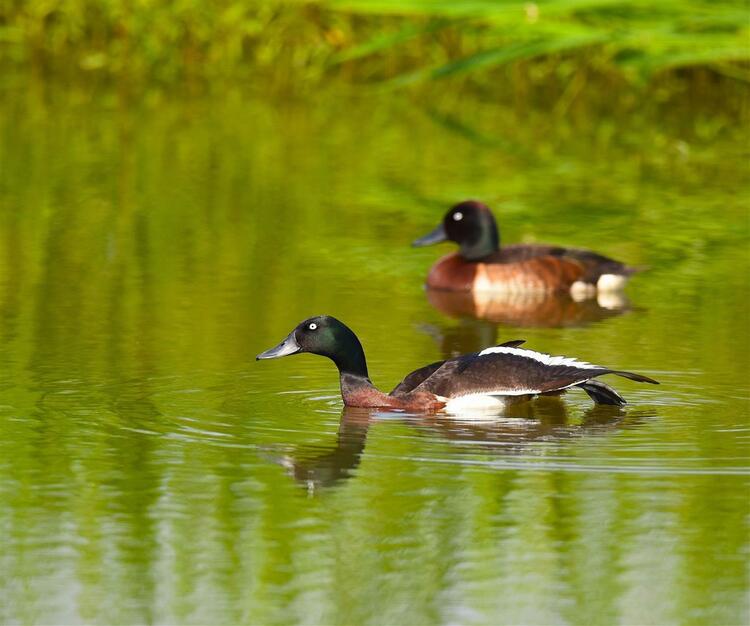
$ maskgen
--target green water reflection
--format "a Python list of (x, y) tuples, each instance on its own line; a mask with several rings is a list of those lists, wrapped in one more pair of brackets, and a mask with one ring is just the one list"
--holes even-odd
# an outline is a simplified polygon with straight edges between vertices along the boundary
[[(743, 125), (718, 113), (649, 111), (622, 119), (511, 108), (449, 98), (425, 106), (407, 96), (323, 93), (302, 102), (238, 94), (144, 102), (117, 94), (35, 84), (5, 88), (0, 107), (0, 525), (0, 623), (252, 623), (257, 624), (746, 623), (749, 618), (748, 583), (750, 332), (748, 176)], [(373, 379), (384, 390), (420, 364), (496, 341), (525, 337), (530, 347), (642, 372), (663, 381), (654, 388), (616, 381), (630, 404), (620, 410), (594, 409), (584, 393), (527, 406), (520, 414), (485, 424), (342, 410), (336, 377), (328, 361), (305, 356), (257, 364), (253, 358), (308, 315), (326, 312), (343, 319), (357, 331), (365, 346)], [(445, 314), (420, 288), (428, 267), (441, 251), (407, 246), (438, 219), (448, 202), (478, 196), (496, 208), (505, 241), (547, 241), (588, 247), (651, 270), (633, 279), (625, 305), (553, 325), (505, 317), (476, 320)]]

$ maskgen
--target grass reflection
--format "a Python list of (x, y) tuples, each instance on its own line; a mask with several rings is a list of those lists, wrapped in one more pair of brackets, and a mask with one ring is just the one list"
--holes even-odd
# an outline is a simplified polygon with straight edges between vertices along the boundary
[[(743, 623), (747, 621), (747, 385), (750, 231), (741, 90), (716, 109), (687, 93), (674, 107), (656, 99), (604, 107), (604, 93), (589, 93), (562, 112), (525, 102), (502, 104), (448, 91), (426, 103), (416, 94), (363, 97), (335, 88), (296, 100), (229, 89), (220, 96), (143, 98), (105, 88), (28, 80), (0, 102), (0, 528), (0, 622), (205, 623), (438, 623), (627, 622)], [(294, 356), (280, 368), (257, 368), (252, 358), (301, 318), (324, 311), (347, 321), (363, 340), (376, 384), (389, 389), (408, 372), (448, 352), (521, 337), (537, 349), (654, 373), (663, 383), (656, 394), (622, 385), (630, 404), (621, 416), (588, 412), (589, 401), (570, 394), (561, 409), (532, 404), (530, 418), (489, 425), (421, 422), (410, 415), (342, 426), (333, 366), (321, 359)], [(652, 268), (629, 285), (630, 312), (585, 325), (524, 326), (519, 318), (473, 323), (454, 319), (431, 306), (420, 286), (438, 251), (412, 251), (408, 242), (435, 222), (452, 200), (479, 195), (498, 211), (507, 241), (550, 241), (591, 248)], [(268, 454), (281, 450), (301, 477), (332, 485), (312, 498)], [(435, 110), (461, 125), (440, 123)]]

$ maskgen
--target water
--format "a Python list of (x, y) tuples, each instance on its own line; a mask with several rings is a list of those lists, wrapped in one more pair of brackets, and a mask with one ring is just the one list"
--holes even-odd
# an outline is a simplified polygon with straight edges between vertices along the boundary
[[(545, 623), (747, 624), (750, 495), (748, 174), (742, 125), (699, 107), (667, 112), (650, 109), (616, 118), (600, 112), (526, 110), (446, 97), (426, 105), (412, 95), (324, 93), (300, 100), (242, 94), (134, 99), (113, 92), (36, 84), (3, 86), (0, 185), (0, 623), (527, 624)], [(254, 355), (279, 341), (301, 319), (324, 312), (345, 320), (362, 338), (374, 383), (387, 390), (414, 368), (444, 356), (522, 337), (530, 347), (655, 376), (661, 387), (610, 380), (630, 402), (622, 409), (595, 408), (583, 392), (529, 405), (495, 420), (464, 422), (435, 417), (342, 409), (333, 365), (310, 355), (256, 364)], [(651, 270), (633, 279), (624, 302), (481, 303), (431, 301), (420, 286), (432, 261), (448, 248), (412, 250), (408, 243), (435, 225), (450, 202), (478, 196), (496, 209), (504, 240), (582, 245)]]

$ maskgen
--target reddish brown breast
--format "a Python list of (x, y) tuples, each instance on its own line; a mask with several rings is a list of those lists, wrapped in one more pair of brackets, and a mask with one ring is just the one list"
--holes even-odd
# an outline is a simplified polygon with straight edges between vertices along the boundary
[(446, 402), (439, 400), (434, 394), (426, 392), (413, 392), (400, 398), (403, 402), (402, 408), (406, 410), (422, 412), (434, 412), (445, 408)]
[(351, 390), (341, 390), (345, 406), (357, 407), (376, 408), (393, 406), (393, 401), (397, 399), (390, 397), (371, 386), (367, 386)]
[(457, 253), (452, 253), (443, 257), (436, 262), (431, 269), (428, 275), (426, 283), (429, 288), (459, 291), (469, 291), (473, 289), (476, 275), (477, 264), (469, 262), (464, 259)]
[(412, 393), (397, 397), (387, 395), (374, 388), (374, 387), (358, 389), (347, 393), (344, 397), (345, 406), (371, 408), (387, 408), (423, 412), (428, 412), (440, 410), (445, 406), (445, 402), (441, 401), (433, 394), (425, 392)]

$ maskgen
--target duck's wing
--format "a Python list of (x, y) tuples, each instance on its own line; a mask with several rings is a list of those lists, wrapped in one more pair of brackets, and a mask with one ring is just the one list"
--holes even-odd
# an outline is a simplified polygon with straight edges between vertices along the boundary
[(574, 248), (564, 248), (561, 254), (564, 258), (574, 260), (581, 264), (584, 269), (584, 274), (582, 278), (585, 282), (596, 283), (601, 276), (607, 274), (619, 276), (628, 277), (639, 271), (639, 268), (629, 266), (621, 262), (589, 250)]
[[(388, 395), (395, 396), (403, 395), (412, 391), (441, 368), (444, 364), (454, 361), (461, 361), (446, 369), (446, 371), (454, 371), (459, 368), (469, 358), (475, 358), (479, 353), (472, 354), (452, 359), (438, 361), (418, 369), (408, 374)], [(516, 347), (524, 343), (526, 340), (510, 340), (497, 345), (497, 347)]]
[[(584, 383), (602, 375), (612, 373), (638, 381), (659, 384), (650, 378), (633, 373), (614, 370), (565, 357), (551, 355), (521, 348), (499, 346), (447, 362), (423, 381), (415, 390), (429, 392), (439, 396), (453, 398), (471, 394), (502, 395), (512, 396), (541, 394), (559, 391)], [(591, 391), (603, 391), (599, 386)]]
[(395, 396), (403, 395), (412, 391), (441, 367), (446, 361), (442, 360), (431, 364), (418, 369), (408, 374), (388, 395)]
[(496, 347), (517, 347), (521, 345), (527, 341), (522, 339), (520, 340), (510, 340), (497, 345)]
[(565, 247), (542, 244), (508, 244), (502, 246), (499, 251), (495, 252), (491, 261), (498, 263), (518, 263), (545, 256), (565, 256)]
[(538, 244), (516, 244), (502, 247), (498, 254), (498, 260), (503, 263), (521, 263), (532, 260), (537, 264), (541, 264), (559, 272), (576, 274), (573, 266), (577, 265), (580, 269), (579, 279), (585, 282), (596, 283), (599, 277), (604, 274), (610, 274), (627, 277), (640, 270), (611, 258), (586, 249)]

